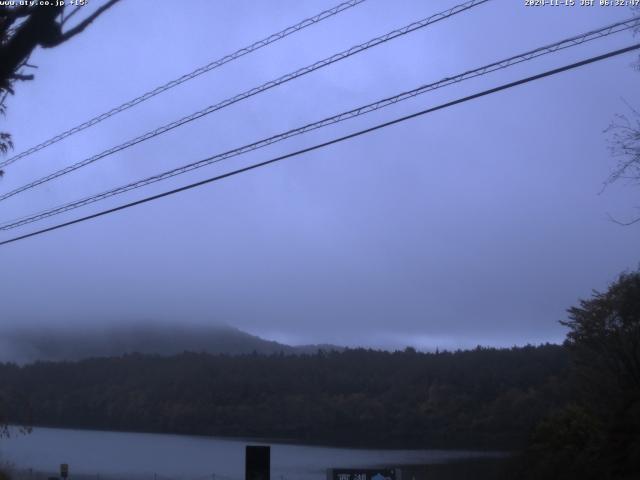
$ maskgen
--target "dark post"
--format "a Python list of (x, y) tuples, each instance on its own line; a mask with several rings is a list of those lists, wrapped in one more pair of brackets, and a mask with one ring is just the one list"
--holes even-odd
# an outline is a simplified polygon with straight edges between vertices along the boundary
[(245, 480), (270, 480), (270, 446), (256, 446), (246, 445), (245, 468)]
[(69, 472), (69, 468), (68, 464), (61, 464), (60, 467), (60, 475), (63, 479), (67, 479)]

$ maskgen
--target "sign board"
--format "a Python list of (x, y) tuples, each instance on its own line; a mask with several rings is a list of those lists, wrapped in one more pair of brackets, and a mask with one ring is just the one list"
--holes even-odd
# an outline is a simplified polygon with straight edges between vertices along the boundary
[(395, 470), (391, 469), (329, 469), (327, 472), (327, 480), (396, 480)]
[(245, 480), (270, 480), (270, 446), (253, 446), (249, 445), (246, 446), (245, 467)]
[(69, 469), (69, 468), (68, 464), (61, 464), (60, 467), (60, 476), (65, 479), (68, 477)]

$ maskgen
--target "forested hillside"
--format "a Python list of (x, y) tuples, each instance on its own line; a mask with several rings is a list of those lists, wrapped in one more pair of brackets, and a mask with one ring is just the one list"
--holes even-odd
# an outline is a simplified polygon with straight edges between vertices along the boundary
[(323, 345), (314, 345), (292, 346), (264, 339), (229, 326), (220, 324), (204, 325), (183, 325), (179, 323), (167, 323), (143, 321), (130, 324), (117, 324), (100, 327), (90, 326), (60, 328), (32, 327), (17, 327), (0, 329), (0, 362), (30, 363), (36, 361), (56, 361), (79, 360), (87, 358), (119, 356), (130, 353), (169, 355), (175, 355), (185, 351), (218, 354), (247, 354), (255, 352), (265, 354), (283, 353), (287, 354), (302, 353), (315, 353), (321, 348), (340, 349), (340, 347)]
[(60, 363), (39, 363), (22, 366), (4, 364), (0, 366), (0, 383), (12, 404), (9, 412), (14, 422), (29, 415), (34, 425), (42, 425), (234, 436), (254, 436), (346, 445), (410, 447), (460, 447), (513, 448), (523, 445), (535, 424), (565, 402), (568, 394), (567, 378), (568, 356), (564, 348), (556, 345), (505, 349), (478, 348), (470, 351), (419, 353), (411, 349), (394, 353), (359, 349), (304, 355), (249, 355), (233, 356), (187, 353), (169, 357), (134, 355)]

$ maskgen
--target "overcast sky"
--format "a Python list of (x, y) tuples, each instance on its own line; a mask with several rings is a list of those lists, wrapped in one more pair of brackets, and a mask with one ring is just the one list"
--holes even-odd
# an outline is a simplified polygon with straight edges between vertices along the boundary
[[(628, 112), (625, 102), (640, 108), (640, 74), (630, 67), (637, 55), (629, 54), (415, 119), (350, 141), (167, 198), (41, 236), (0, 247), (1, 324), (87, 325), (144, 320), (230, 324), (268, 338), (291, 343), (323, 342), (390, 347), (410, 344), (424, 349), (562, 341), (565, 310), (639, 263), (640, 225), (621, 227), (607, 218), (632, 219), (640, 202), (639, 188), (618, 183), (599, 193), (613, 163), (603, 131), (617, 113)], [(628, 7), (524, 7), (524, 0), (495, 0), (237, 104), (0, 204), (0, 221), (12, 219), (211, 155), (390, 95), (631, 16)], [(37, 79), (17, 85), (1, 129), (13, 133), (16, 153), (154, 87), (338, 3), (334, 0), (311, 1), (193, 0), (187, 2), (124, 0), (72, 41), (52, 50), (39, 50), (31, 57)], [(199, 109), (373, 37), (455, 5), (457, 1), (368, 0), (361, 5), (187, 83), (8, 167), (0, 191), (8, 190)], [(45, 221), (1, 234), (3, 239), (259, 161), (512, 80), (633, 43), (633, 34), (625, 32), (422, 96), (377, 112)]]

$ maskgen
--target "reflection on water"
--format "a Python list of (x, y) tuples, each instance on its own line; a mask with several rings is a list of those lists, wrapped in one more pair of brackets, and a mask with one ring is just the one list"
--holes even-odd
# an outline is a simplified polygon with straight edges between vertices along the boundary
[[(247, 444), (262, 444), (253, 440), (229, 439), (175, 435), (109, 432), (44, 428), (35, 428), (32, 434), (0, 440), (0, 454), (2, 461), (7, 461), (23, 472), (22, 477), (29, 478), (28, 468), (54, 476), (60, 463), (69, 463), (71, 479), (90, 478), (97, 480), (113, 480), (121, 478), (137, 478), (151, 480), (181, 479), (188, 480), (227, 480), (244, 478), (244, 449)], [(352, 468), (372, 466), (391, 466), (436, 463), (466, 458), (497, 455), (471, 451), (433, 450), (372, 450), (336, 448), (285, 444), (271, 444), (272, 480), (324, 480), (326, 469), (333, 467)]]

